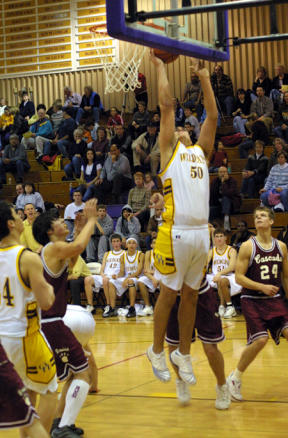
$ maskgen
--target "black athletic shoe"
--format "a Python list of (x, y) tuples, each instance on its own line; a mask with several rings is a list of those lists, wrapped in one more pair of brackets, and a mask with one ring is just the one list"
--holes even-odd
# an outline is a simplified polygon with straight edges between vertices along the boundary
[(52, 438), (79, 438), (79, 435), (75, 432), (71, 426), (65, 426), (60, 428), (58, 427), (54, 429), (51, 435)]
[[(84, 430), (83, 429), (78, 427), (74, 424), (73, 424), (69, 426), (73, 432), (80, 436), (84, 434)], [(52, 426), (50, 432), (51, 435), (53, 431), (53, 430), (57, 429), (59, 425), (61, 418), (55, 418), (53, 421)]]
[(130, 306), (128, 311), (127, 318), (129, 318), (136, 317), (136, 313), (135, 308), (134, 306)]
[(53, 421), (50, 431), (50, 434), (52, 434), (53, 430), (57, 428), (58, 428), (61, 418), (55, 418)]
[(84, 435), (84, 430), (82, 428), (78, 427), (74, 424), (73, 424), (71, 425), (70, 426), (70, 427), (76, 434), (80, 436), (83, 435)]

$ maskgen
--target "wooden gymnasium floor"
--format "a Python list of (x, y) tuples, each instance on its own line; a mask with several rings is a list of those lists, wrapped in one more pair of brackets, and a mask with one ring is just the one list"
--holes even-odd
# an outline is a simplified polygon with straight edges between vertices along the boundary
[[(96, 331), (91, 343), (99, 369), (99, 395), (89, 395), (76, 423), (85, 429), (85, 437), (90, 438), (130, 437), (151, 438), (187, 437), (204, 438), (216, 437), (227, 438), (264, 438), (287, 437), (288, 375), (286, 342), (282, 340), (280, 346), (276, 347), (271, 340), (262, 353), (246, 373), (244, 378), (243, 393), (246, 401), (241, 403), (233, 403), (228, 411), (218, 411), (214, 408), (215, 390), (215, 379), (211, 372), (199, 341), (192, 345), (191, 352), (193, 358), (194, 370), (198, 380), (197, 385), (191, 388), (192, 396), (191, 404), (186, 407), (179, 406), (175, 394), (175, 378), (167, 384), (163, 384), (154, 378), (148, 361), (145, 356), (145, 350), (150, 345), (152, 337), (152, 317), (138, 318), (133, 320), (117, 319), (103, 320), (98, 309)], [(245, 343), (245, 325), (242, 316), (224, 322), (226, 340), (219, 346), (224, 355), (227, 375), (235, 366)], [(0, 438), (13, 438), (18, 436), (18, 431), (0, 431)]]

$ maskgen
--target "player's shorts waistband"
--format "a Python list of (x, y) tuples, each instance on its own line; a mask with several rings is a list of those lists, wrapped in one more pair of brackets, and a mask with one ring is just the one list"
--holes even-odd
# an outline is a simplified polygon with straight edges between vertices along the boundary
[(62, 320), (60, 321), (64, 320), (60, 317), (51, 317), (53, 318), (49, 318), (41, 319), (41, 323), (47, 323)]
[(174, 225), (173, 223), (172, 228), (174, 230), (200, 230), (207, 229), (208, 231), (208, 224), (192, 225)]

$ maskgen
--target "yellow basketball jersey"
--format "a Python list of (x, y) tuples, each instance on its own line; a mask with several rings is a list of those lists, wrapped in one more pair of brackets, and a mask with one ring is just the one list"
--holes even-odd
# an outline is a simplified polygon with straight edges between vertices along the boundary
[(0, 335), (14, 337), (22, 337), (30, 335), (38, 330), (40, 326), (39, 321), (39, 309), (34, 295), (32, 291), (24, 282), (21, 276), (20, 267), (20, 259), (25, 247), (18, 245), (5, 248), (0, 248), (0, 330)]

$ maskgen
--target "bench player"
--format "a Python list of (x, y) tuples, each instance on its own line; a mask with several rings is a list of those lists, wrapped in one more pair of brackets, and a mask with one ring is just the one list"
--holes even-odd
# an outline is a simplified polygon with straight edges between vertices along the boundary
[(154, 311), (154, 341), (152, 346), (148, 348), (147, 355), (152, 364), (153, 371), (157, 378), (163, 381), (170, 381), (170, 373), (167, 367), (163, 347), (165, 334), (170, 313), (179, 291), (181, 291), (181, 297), (178, 315), (180, 338), (179, 348), (171, 354), (171, 361), (179, 367), (179, 373), (182, 379), (188, 383), (193, 383), (195, 379), (193, 372), (190, 355), (190, 346), (195, 319), (198, 291), (202, 278), (204, 265), (206, 264), (209, 247), (208, 219), (209, 213), (209, 176), (206, 159), (214, 144), (217, 120), (217, 108), (208, 70), (204, 68), (199, 68), (198, 62), (194, 62), (192, 68), (200, 79), (207, 116), (202, 126), (197, 144), (192, 146), (188, 131), (175, 131), (175, 116), (172, 96), (170, 90), (164, 63), (151, 51), (151, 61), (155, 65), (157, 73), (159, 103), (161, 112), (160, 131), (159, 137), (161, 170), (160, 175), (162, 181), (165, 207), (163, 214), (163, 222), (158, 231), (155, 250), (155, 264), (157, 277), (161, 282), (160, 293)]
[(150, 304), (149, 297), (149, 292), (154, 294), (159, 285), (159, 281), (156, 279), (155, 274), (154, 257), (153, 253), (156, 241), (156, 238), (153, 238), (151, 242), (151, 250), (146, 251), (145, 255), (144, 266), (144, 275), (140, 276), (138, 282), (138, 286), (142, 297), (144, 301), (144, 306), (143, 310), (139, 314), (139, 316), (146, 316), (153, 315), (153, 308)]
[(254, 213), (256, 236), (241, 244), (236, 266), (236, 280), (243, 288), (241, 296), (241, 308), (246, 322), (247, 338), (247, 345), (242, 353), (236, 369), (230, 375), (227, 380), (232, 397), (236, 402), (243, 399), (241, 391), (242, 374), (253, 361), (268, 342), (268, 329), (275, 343), (279, 344), (281, 335), (288, 340), (288, 308), (279, 292), (282, 283), (287, 298), (288, 296), (288, 271), (287, 248), (284, 243), (272, 237), (271, 228), (274, 221), (274, 212), (266, 207), (257, 207)]

